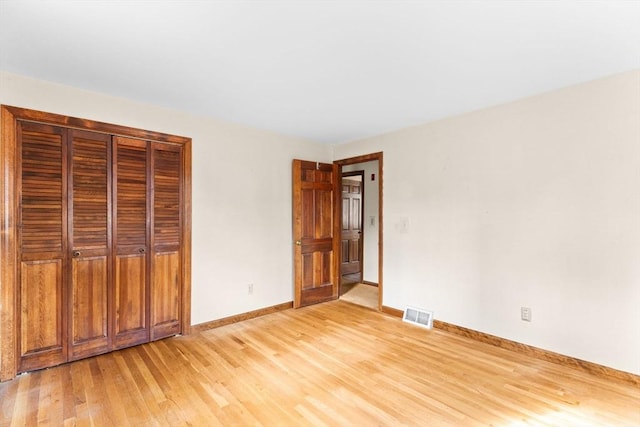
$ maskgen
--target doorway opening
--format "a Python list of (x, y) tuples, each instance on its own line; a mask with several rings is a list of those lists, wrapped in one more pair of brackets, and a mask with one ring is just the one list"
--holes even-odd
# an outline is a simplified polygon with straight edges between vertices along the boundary
[(340, 266), (340, 289), (339, 294), (341, 299), (381, 311), (383, 297), (382, 286), (382, 255), (383, 251), (382, 208), (382, 152), (335, 161), (338, 166), (339, 186), (341, 196), (339, 220), (341, 224), (339, 252)]

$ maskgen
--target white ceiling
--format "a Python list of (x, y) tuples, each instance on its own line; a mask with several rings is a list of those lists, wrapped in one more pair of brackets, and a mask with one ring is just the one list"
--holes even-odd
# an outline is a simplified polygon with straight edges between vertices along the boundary
[(34, 77), (326, 143), (340, 143), (490, 106), (557, 88), (640, 67), (640, 0), (560, 1), (403, 1), (309, 0), (199, 1), (64, 1), (0, 0), (0, 70)]

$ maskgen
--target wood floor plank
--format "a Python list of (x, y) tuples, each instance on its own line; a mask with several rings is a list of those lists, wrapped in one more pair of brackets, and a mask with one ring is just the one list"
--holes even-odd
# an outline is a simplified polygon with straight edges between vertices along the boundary
[(0, 385), (0, 427), (33, 425), (96, 426), (249, 426), (399, 426), (550, 426), (636, 426), (640, 425), (640, 388), (629, 383), (601, 378), (582, 371), (534, 358), (440, 330), (427, 330), (404, 323), (400, 320), (341, 300), (296, 310), (286, 310), (187, 336), (167, 339), (20, 376)]

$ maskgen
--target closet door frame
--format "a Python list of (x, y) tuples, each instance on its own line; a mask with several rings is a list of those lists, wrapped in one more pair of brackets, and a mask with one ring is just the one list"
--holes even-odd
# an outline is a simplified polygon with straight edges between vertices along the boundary
[(123, 126), (11, 106), (0, 105), (0, 263), (1, 267), (0, 272), (0, 381), (10, 380), (17, 375), (17, 334), (19, 334), (17, 317), (20, 313), (17, 304), (19, 293), (19, 286), (16, 281), (18, 274), (18, 231), (17, 227), (19, 191), (16, 175), (19, 157), (17, 150), (17, 131), (19, 121), (28, 121), (139, 139), (164, 143), (179, 144), (183, 146), (182, 176), (183, 180), (182, 215), (182, 273), (180, 334), (186, 335), (190, 334), (191, 324), (191, 183), (191, 138), (167, 134)]

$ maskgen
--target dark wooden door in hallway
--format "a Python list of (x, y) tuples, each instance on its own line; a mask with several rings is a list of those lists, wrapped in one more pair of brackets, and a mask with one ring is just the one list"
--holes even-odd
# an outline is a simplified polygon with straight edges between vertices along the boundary
[(341, 274), (343, 280), (360, 282), (362, 279), (362, 229), (363, 207), (363, 188), (362, 181), (351, 178), (342, 178), (342, 186), (341, 251)]

